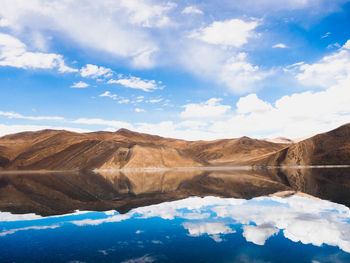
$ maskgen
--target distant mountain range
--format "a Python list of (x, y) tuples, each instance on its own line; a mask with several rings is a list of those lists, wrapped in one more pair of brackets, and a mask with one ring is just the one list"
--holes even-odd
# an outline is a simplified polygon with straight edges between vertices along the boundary
[(296, 143), (285, 139), (281, 140), (277, 143), (272, 141), (255, 139), (244, 137), (233, 139), (223, 139), (211, 141), (189, 141), (167, 138), (135, 132), (125, 129), (121, 129), (116, 132), (105, 132), (77, 133), (61, 130), (45, 130), (34, 132), (24, 132), (0, 137), (0, 170), (60, 170), (83, 169), (113, 169), (136, 168), (164, 168), (185, 167), (254, 165), (261, 166), (270, 165), (275, 166), (284, 165), (288, 166), (301, 165), (345, 165), (350, 164), (350, 123), (329, 132), (317, 135)]

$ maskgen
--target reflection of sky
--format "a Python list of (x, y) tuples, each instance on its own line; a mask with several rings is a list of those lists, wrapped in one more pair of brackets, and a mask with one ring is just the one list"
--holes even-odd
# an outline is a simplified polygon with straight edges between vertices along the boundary
[[(80, 242), (85, 241), (85, 247), (104, 245), (107, 247), (96, 247), (96, 257), (107, 256), (118, 254), (121, 262), (153, 262), (159, 260), (159, 253), (162, 247), (168, 251), (160, 253), (164, 258), (169, 251), (168, 246), (184, 246), (187, 240), (191, 240), (191, 244), (211, 241), (218, 245), (217, 250), (233, 244), (244, 246), (243, 253), (232, 252), (230, 256), (236, 255), (235, 260), (244, 262), (244, 258), (249, 257), (250, 253), (246, 254), (247, 250), (259, 251), (259, 247), (269, 249), (275, 249), (287, 242), (289, 247), (298, 246), (304, 246), (309, 254), (316, 251), (319, 255), (329, 250), (335, 251), (337, 255), (348, 255), (348, 261), (350, 254), (350, 209), (344, 206), (326, 201), (294, 196), (289, 198), (271, 197), (263, 197), (247, 200), (229, 198), (207, 197), (203, 198), (195, 197), (135, 209), (126, 214), (120, 214), (116, 211), (98, 212), (79, 212), (72, 214), (45, 218), (35, 215), (13, 215), (9, 213), (0, 213), (0, 255), (3, 255), (1, 247), (8, 246), (19, 240), (25, 240), (30, 247), (31, 242), (38, 244), (48, 236), (59, 239), (69, 238), (71, 243), (70, 251)], [(133, 247), (133, 253), (119, 252), (123, 248), (129, 249)], [(310, 259), (315, 261), (324, 259), (325, 255)], [(89, 241), (91, 237), (102, 242)], [(63, 251), (68, 248), (60, 247)], [(153, 254), (148, 251), (154, 249)]]

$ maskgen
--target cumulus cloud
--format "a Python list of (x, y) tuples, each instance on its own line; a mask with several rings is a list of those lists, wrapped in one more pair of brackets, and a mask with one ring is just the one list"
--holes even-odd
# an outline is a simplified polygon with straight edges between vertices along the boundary
[(70, 87), (73, 88), (86, 88), (90, 85), (82, 81), (80, 81), (78, 82), (72, 83), (74, 84)]
[(202, 11), (196, 7), (194, 6), (188, 6), (184, 8), (181, 13), (184, 14), (203, 14), (203, 11)]
[(189, 37), (197, 39), (205, 42), (210, 44), (227, 46), (240, 47), (247, 43), (249, 38), (254, 37), (253, 31), (258, 25), (257, 21), (246, 22), (242, 20), (238, 19), (230, 19), (232, 20), (220, 21), (216, 21), (207, 27), (198, 30), (191, 33)]
[(259, 83), (272, 73), (262, 69), (258, 66), (251, 63), (248, 54), (244, 52), (235, 52), (215, 46), (211, 46), (203, 44), (196, 44), (192, 43), (183, 50), (180, 58), (187, 70), (200, 77), (216, 83), (227, 88), (230, 92), (240, 94), (249, 92), (259, 88)]
[(107, 91), (99, 95), (101, 97), (108, 97), (114, 100), (115, 100), (119, 97), (118, 96), (117, 94), (113, 94), (109, 91)]
[(131, 76), (132, 77), (128, 77), (117, 79), (112, 79), (107, 82), (109, 84), (119, 84), (127, 88), (138, 89), (142, 90), (146, 92), (150, 92), (158, 89), (162, 89), (164, 87), (160, 85), (154, 80), (150, 80), (142, 79), (137, 77)]
[(76, 72), (77, 70), (70, 67), (66, 65), (62, 56), (62, 55), (52, 53), (32, 52), (28, 51), (26, 45), (18, 39), (8, 34), (0, 33), (0, 66), (7, 66), (26, 69), (52, 69), (57, 68), (60, 73), (71, 72)]
[(248, 95), (240, 98), (236, 105), (237, 107), (237, 112), (242, 114), (249, 113), (263, 113), (268, 111), (272, 109), (272, 105), (258, 98), (256, 94), (250, 94)]
[(190, 236), (197, 237), (203, 235), (207, 235), (212, 238), (215, 242), (221, 242), (222, 240), (220, 236), (221, 235), (223, 235), (231, 233), (235, 233), (235, 231), (233, 230), (228, 226), (221, 222), (202, 222), (198, 223), (186, 222), (182, 224), (185, 229), (188, 230)]
[(252, 225), (247, 225), (243, 226), (243, 235), (246, 239), (248, 241), (258, 245), (264, 245), (267, 239), (272, 236), (278, 233), (279, 231), (280, 230), (275, 227), (267, 224), (263, 225), (256, 226)]
[(145, 112), (145, 110), (140, 108), (135, 108), (135, 112), (139, 113), (144, 112)]
[(208, 118), (221, 117), (225, 115), (231, 108), (231, 106), (227, 105), (223, 105), (219, 102), (223, 99), (216, 98), (211, 98), (205, 102), (197, 104), (187, 104), (182, 107), (186, 109), (180, 113), (180, 117), (185, 118)]
[(327, 88), (340, 82), (350, 78), (350, 40), (348, 40), (342, 47), (332, 54), (324, 57), (319, 61), (313, 64), (306, 64), (304, 63), (296, 67), (297, 72), (296, 77), (298, 81), (305, 85), (317, 86), (320, 87)]
[(112, 70), (108, 68), (102, 67), (104, 66), (100, 66), (89, 64), (87, 64), (87, 65), (82, 68), (81, 67), (80, 73), (82, 77), (89, 77), (93, 78), (104, 77), (110, 77), (112, 74)]
[(279, 43), (274, 45), (273, 44), (272, 48), (287, 48), (287, 46), (286, 45), (282, 43)]

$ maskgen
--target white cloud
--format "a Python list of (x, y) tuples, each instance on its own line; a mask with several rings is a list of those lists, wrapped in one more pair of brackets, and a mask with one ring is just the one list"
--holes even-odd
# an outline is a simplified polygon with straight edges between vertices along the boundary
[(341, 48), (334, 53), (330, 55), (324, 57), (319, 61), (313, 64), (305, 64), (300, 65), (296, 68), (298, 71), (296, 75), (297, 80), (306, 85), (317, 86), (327, 88), (340, 82), (350, 77), (350, 41), (347, 41)]
[(278, 233), (279, 231), (280, 230), (275, 227), (267, 224), (266, 225), (261, 225), (257, 226), (251, 225), (247, 225), (243, 227), (243, 235), (246, 239), (248, 241), (258, 245), (264, 245), (267, 239), (272, 236)]
[(107, 91), (99, 95), (101, 97), (108, 97), (114, 100), (115, 100), (119, 97), (118, 96), (117, 94), (113, 94), (109, 91)]
[(279, 43), (274, 45), (273, 44), (272, 48), (287, 48), (287, 46), (286, 45), (282, 43)]
[(130, 102), (130, 100), (125, 98), (123, 98), (117, 101), (119, 102), (117, 103), (121, 104), (125, 104)]
[(63, 117), (53, 116), (24, 116), (18, 113), (12, 112), (8, 112), (0, 111), (0, 116), (4, 116), (11, 119), (22, 119), (33, 120), (40, 121), (45, 120), (49, 120), (60, 121), (65, 119)]
[(196, 7), (194, 6), (188, 6), (184, 8), (181, 13), (184, 14), (203, 14), (203, 11), (202, 11)]
[(160, 98), (158, 99), (152, 99), (148, 100), (149, 103), (153, 103), (152, 104), (161, 102), (163, 99), (164, 98)]
[(54, 229), (60, 227), (59, 225), (51, 225), (49, 226), (32, 226), (20, 228), (14, 229), (6, 230), (2, 232), (0, 232), (0, 237), (2, 237), (8, 235), (13, 234), (19, 231), (32, 230), (37, 230)]
[(133, 58), (132, 59), (131, 63), (134, 67), (139, 68), (150, 68), (154, 67), (156, 54), (159, 49), (157, 48), (153, 48), (151, 49), (147, 49), (143, 50), (139, 53), (135, 54)]
[(134, 258), (121, 262), (124, 263), (151, 263), (156, 261), (156, 259), (155, 258), (150, 256), (150, 255), (147, 254), (143, 256), (138, 258)]
[(154, 0), (147, 1), (139, 0), (127, 0), (117, 1), (101, 0), (99, 1), (89, 0), (82, 2), (77, 1), (43, 0), (27, 0), (25, 4), (20, 0), (1, 0), (1, 5), (0, 16), (9, 21), (11, 28), (19, 32), (25, 29), (28, 31), (37, 32), (54, 31), (76, 44), (82, 47), (105, 52), (120, 57), (129, 59), (129, 61), (146, 51), (153, 50), (158, 48), (158, 44), (156, 40), (148, 29), (155, 27), (164, 27), (172, 24), (170, 17), (166, 14), (176, 5), (170, 2), (162, 3), (158, 3)]
[(132, 76), (131, 77), (125, 78), (121, 78), (116, 80), (114, 79), (109, 80), (107, 83), (110, 84), (119, 84), (125, 87), (134, 89), (138, 89), (142, 90), (146, 92), (150, 92), (158, 89), (162, 89), (164, 87), (158, 85), (155, 80), (144, 80), (140, 78)]
[(18, 68), (29, 69), (52, 69), (57, 68), (60, 73), (71, 72), (75, 72), (78, 70), (67, 66), (64, 61), (63, 57), (61, 55), (52, 53), (32, 52), (27, 51), (26, 45), (18, 39), (8, 34), (0, 33), (0, 66), (9, 66)]
[(198, 30), (191, 33), (189, 37), (192, 38), (198, 39), (207, 43), (211, 44), (227, 46), (240, 47), (247, 43), (249, 38), (254, 36), (253, 30), (259, 25), (256, 21), (248, 22), (238, 19), (230, 19), (232, 20), (220, 21), (216, 21), (207, 27)]
[(259, 99), (256, 94), (250, 94), (248, 95), (240, 98), (236, 105), (237, 107), (237, 112), (242, 114), (249, 113), (263, 113), (268, 111), (272, 109), (272, 105)]
[(196, 104), (187, 104), (182, 107), (186, 109), (180, 113), (180, 117), (185, 118), (210, 118), (221, 117), (225, 115), (231, 108), (231, 106), (227, 105), (223, 105), (219, 102), (223, 99), (216, 98), (212, 98), (207, 101), (202, 103)]
[(100, 66), (89, 64), (88, 63), (85, 67), (81, 68), (80, 73), (82, 77), (86, 77), (97, 78), (102, 76), (105, 77), (110, 77), (112, 74), (112, 70), (108, 68), (102, 67), (104, 66)]
[(260, 88), (259, 83), (271, 73), (263, 70), (256, 65), (252, 64), (249, 60), (247, 53), (243, 52), (234, 52), (214, 46), (210, 46), (198, 43), (191, 43), (190, 45), (183, 49), (180, 58), (186, 69), (193, 73), (199, 77), (209, 80), (226, 87), (233, 93), (245, 93)]
[(35, 213), (21, 214), (13, 214), (9, 212), (0, 212), (0, 222), (4, 222), (19, 221), (23, 221), (32, 220), (41, 219), (44, 217), (34, 214)]
[(125, 128), (132, 129), (133, 127), (130, 123), (121, 121), (107, 120), (96, 118), (80, 118), (71, 122), (76, 124), (95, 125), (104, 125), (119, 128)]
[(80, 81), (78, 82), (72, 83), (74, 84), (70, 87), (73, 88), (86, 88), (90, 85), (82, 81)]
[(121, 0), (120, 2), (121, 6), (125, 8), (127, 12), (127, 16), (130, 23), (149, 28), (156, 27), (162, 27), (170, 25), (171, 21), (167, 14), (170, 10), (176, 7), (176, 3), (168, 2), (160, 4), (151, 4), (151, 1), (148, 2), (139, 0)]
[(226, 60), (222, 66), (221, 66), (217, 81), (219, 83), (226, 85), (232, 91), (236, 93), (244, 93), (250, 91), (255, 88), (254, 85), (258, 82), (264, 79), (269, 73), (261, 71), (258, 66), (255, 66), (248, 62), (246, 58), (248, 54), (244, 53), (239, 53), (235, 56), (233, 56)]
[(331, 32), (329, 32), (325, 33), (325, 34), (320, 37), (322, 38), (327, 38), (330, 34), (331, 36)]
[(235, 233), (235, 231), (230, 228), (230, 227), (221, 222), (204, 222), (196, 223), (186, 222), (182, 224), (185, 229), (188, 230), (190, 236), (192, 236), (197, 237), (205, 234), (211, 236), (216, 242), (220, 242), (222, 241), (219, 235), (220, 234), (225, 235), (223, 234)]
[(96, 226), (105, 223), (110, 223), (123, 221), (128, 219), (132, 216), (128, 214), (118, 214), (106, 218), (98, 219), (87, 219), (71, 221), (69, 222), (71, 223), (78, 226)]
[(7, 27), (11, 24), (10, 23), (7, 19), (3, 18), (0, 18), (0, 27)]
[(144, 112), (145, 112), (145, 110), (140, 108), (135, 108), (135, 112), (139, 113)]

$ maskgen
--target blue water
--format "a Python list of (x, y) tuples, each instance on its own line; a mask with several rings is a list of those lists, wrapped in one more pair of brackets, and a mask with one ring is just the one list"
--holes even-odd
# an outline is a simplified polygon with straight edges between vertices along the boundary
[(350, 262), (350, 210), (344, 206), (326, 201), (316, 200), (304, 197), (293, 196), (289, 198), (268, 197), (245, 200), (230, 198), (207, 197), (203, 198), (193, 197), (182, 200), (133, 209), (126, 214), (122, 215), (115, 211), (99, 212), (79, 212), (69, 215), (49, 217), (41, 217), (33, 214), (23, 215), (19, 218), (15, 215), (4, 212), (0, 213), (0, 262), (113, 262), (136, 263), (159, 262), (305, 262), (313, 263), (322, 262)]

